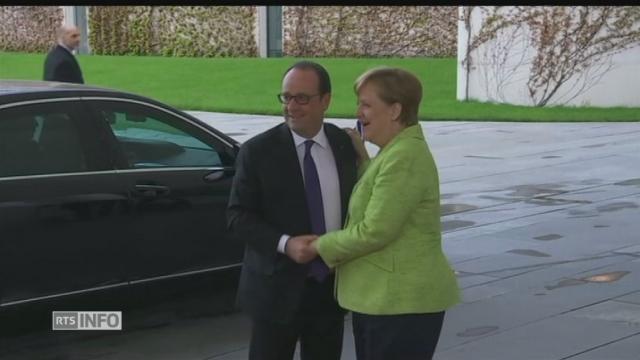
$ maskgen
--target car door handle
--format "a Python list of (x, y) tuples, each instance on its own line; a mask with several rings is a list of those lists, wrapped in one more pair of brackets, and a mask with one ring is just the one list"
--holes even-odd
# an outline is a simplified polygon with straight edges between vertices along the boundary
[(170, 192), (170, 188), (166, 186), (158, 185), (150, 185), (136, 184), (133, 190), (133, 194), (140, 197), (149, 198), (164, 196), (168, 195)]
[(219, 169), (221, 170), (215, 170), (211, 172), (204, 176), (204, 181), (207, 182), (212, 182), (217, 181), (227, 176), (227, 171), (223, 169)]

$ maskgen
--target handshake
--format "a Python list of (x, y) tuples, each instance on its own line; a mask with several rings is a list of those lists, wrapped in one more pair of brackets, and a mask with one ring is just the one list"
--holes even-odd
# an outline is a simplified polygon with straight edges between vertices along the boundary
[(286, 255), (296, 262), (300, 264), (304, 264), (309, 262), (318, 256), (317, 250), (315, 246), (315, 242), (319, 236), (315, 235), (299, 235), (301, 236), (290, 237), (286, 243), (285, 250)]

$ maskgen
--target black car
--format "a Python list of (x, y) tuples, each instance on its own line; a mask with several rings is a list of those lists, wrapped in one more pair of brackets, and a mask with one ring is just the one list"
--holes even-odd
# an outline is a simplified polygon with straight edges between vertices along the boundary
[(187, 279), (194, 276), (240, 267), (244, 246), (231, 238), (226, 228), (225, 211), (230, 190), (238, 144), (235, 140), (184, 112), (148, 98), (118, 91), (81, 85), (34, 81), (0, 81), (0, 310), (23, 304), (98, 292), (104, 294), (114, 290), (172, 279)]

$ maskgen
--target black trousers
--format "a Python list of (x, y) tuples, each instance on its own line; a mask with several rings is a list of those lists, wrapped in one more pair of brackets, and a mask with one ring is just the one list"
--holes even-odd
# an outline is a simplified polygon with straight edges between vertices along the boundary
[(339, 307), (333, 296), (333, 275), (322, 283), (317, 282), (311, 278), (307, 279), (301, 305), (292, 322), (287, 324), (283, 324), (252, 318), (252, 328), (249, 353), (249, 360), (284, 360), (293, 359), (297, 341), (300, 340), (301, 360), (339, 360), (342, 352), (345, 311)]
[(352, 317), (353, 329), (357, 360), (390, 360), (394, 359), (411, 360), (427, 360), (432, 359), (437, 343), (439, 339), (445, 312), (418, 314), (384, 315), (369, 315), (353, 312)]

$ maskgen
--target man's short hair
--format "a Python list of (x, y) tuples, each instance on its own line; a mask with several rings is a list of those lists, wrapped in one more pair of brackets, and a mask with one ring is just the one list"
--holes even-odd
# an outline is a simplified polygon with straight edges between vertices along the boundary
[(63, 24), (56, 29), (56, 36), (58, 40), (61, 40), (66, 33), (73, 30), (79, 30), (76, 25)]
[(331, 92), (331, 84), (329, 75), (325, 68), (319, 64), (311, 61), (304, 60), (297, 62), (288, 68), (283, 75), (283, 79), (290, 71), (294, 69), (307, 70), (311, 70), (315, 72), (319, 80), (319, 94), (324, 95)]

